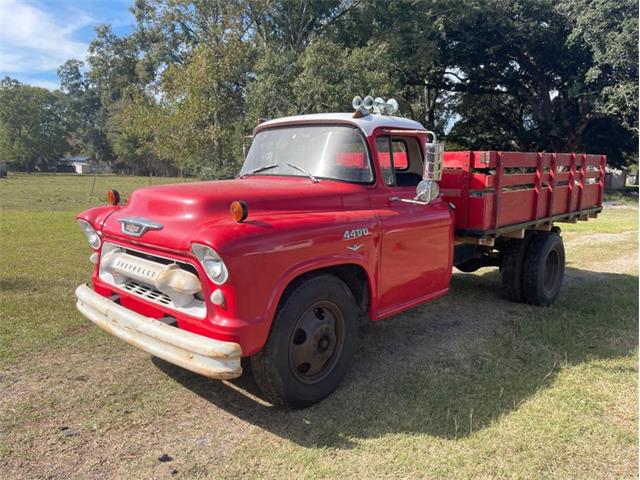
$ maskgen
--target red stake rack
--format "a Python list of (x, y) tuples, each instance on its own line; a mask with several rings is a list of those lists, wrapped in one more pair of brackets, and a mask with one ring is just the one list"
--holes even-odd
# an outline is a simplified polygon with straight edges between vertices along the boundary
[(456, 207), (456, 232), (458, 236), (473, 237), (497, 237), (519, 229), (538, 227), (552, 222), (586, 220), (597, 215), (602, 209), (606, 157), (602, 155), (563, 153), (526, 153), (487, 151), (465, 151), (461, 152), (445, 152), (443, 173), (440, 185), (443, 198)]

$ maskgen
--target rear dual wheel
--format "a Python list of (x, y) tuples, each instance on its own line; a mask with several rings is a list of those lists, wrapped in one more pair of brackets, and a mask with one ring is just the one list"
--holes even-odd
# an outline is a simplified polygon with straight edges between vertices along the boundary
[(554, 232), (547, 233), (533, 233), (521, 240), (511, 240), (503, 253), (503, 259), (501, 268), (502, 278), (502, 289), (506, 297), (513, 301), (524, 302), (539, 306), (549, 306), (559, 294), (563, 279), (565, 266), (565, 254), (562, 239), (558, 233)]
[(562, 239), (557, 233), (535, 235), (527, 249), (527, 253), (523, 267), (522, 284), (525, 298), (528, 303), (539, 306), (550, 306), (559, 293), (563, 280), (565, 265), (565, 254)]
[(523, 239), (513, 239), (508, 242), (502, 253), (501, 272), (501, 287), (503, 295), (508, 299), (514, 302), (521, 302), (525, 301), (522, 278), (523, 267), (529, 244), (534, 234), (529, 234)]

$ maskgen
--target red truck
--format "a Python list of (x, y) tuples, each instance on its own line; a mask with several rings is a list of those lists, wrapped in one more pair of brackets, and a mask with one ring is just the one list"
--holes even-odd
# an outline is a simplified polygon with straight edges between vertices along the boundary
[(116, 191), (109, 192), (109, 204), (87, 210), (76, 217), (93, 250), (90, 259), (95, 265), (91, 286), (81, 284), (76, 291), (78, 310), (93, 322), (115, 336), (173, 364), (214, 379), (232, 379), (242, 374), (241, 358), (249, 358), (257, 385), (273, 404), (303, 407), (321, 400), (337, 387), (354, 355), (360, 315), (378, 321), (447, 294), (454, 266), (467, 273), (488, 266), (500, 267), (502, 289), (510, 300), (548, 307), (559, 293), (566, 259), (558, 222), (573, 222), (594, 217), (602, 210), (605, 158), (601, 155), (481, 151), (445, 152), (433, 134), (416, 121), (383, 114), (371, 114), (360, 106), (355, 113), (305, 115), (266, 121), (255, 128), (250, 149), (237, 179), (149, 187), (134, 191), (123, 206)]

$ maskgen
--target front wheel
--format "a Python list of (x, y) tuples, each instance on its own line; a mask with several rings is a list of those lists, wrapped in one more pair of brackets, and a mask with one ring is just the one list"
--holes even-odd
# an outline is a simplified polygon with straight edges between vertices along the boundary
[(292, 407), (305, 407), (317, 402), (334, 391), (345, 374), (354, 352), (357, 340), (358, 311), (353, 297), (347, 285), (335, 276), (328, 274), (321, 274), (304, 279), (287, 294), (279, 308), (268, 339), (262, 351), (251, 359), (253, 374), (260, 389), (274, 405), (284, 405)]

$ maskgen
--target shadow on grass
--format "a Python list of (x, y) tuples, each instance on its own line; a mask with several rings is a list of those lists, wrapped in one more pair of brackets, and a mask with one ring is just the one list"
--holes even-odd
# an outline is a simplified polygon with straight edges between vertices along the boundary
[(504, 301), (498, 295), (499, 278), (496, 271), (473, 275), (455, 274), (450, 295), (446, 298), (382, 322), (369, 324), (363, 328), (355, 363), (337, 391), (325, 400), (307, 409), (295, 411), (274, 408), (256, 400), (260, 394), (249, 372), (231, 383), (211, 381), (155, 358), (154, 363), (175, 380), (216, 406), (245, 421), (307, 447), (350, 448), (358, 439), (379, 437), (396, 433), (426, 434), (447, 439), (462, 438), (489, 425), (515, 409), (539, 390), (551, 385), (561, 367), (601, 358), (614, 358), (627, 355), (637, 347), (638, 278), (631, 275), (594, 272), (568, 268), (563, 290), (553, 308), (540, 308)]

